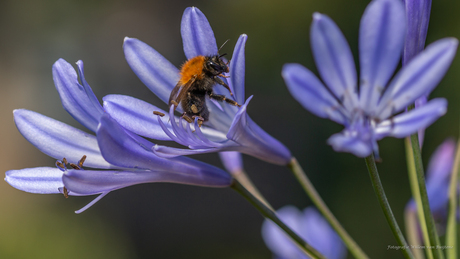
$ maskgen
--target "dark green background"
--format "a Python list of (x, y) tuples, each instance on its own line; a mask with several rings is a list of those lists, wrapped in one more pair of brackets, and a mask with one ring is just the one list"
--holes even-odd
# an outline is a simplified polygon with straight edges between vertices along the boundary
[[(42, 154), (22, 137), (14, 126), (12, 110), (18, 108), (30, 109), (81, 128), (63, 109), (52, 80), (51, 68), (56, 59), (63, 58), (73, 64), (80, 59), (84, 61), (86, 78), (99, 98), (111, 93), (132, 95), (166, 108), (137, 78), (125, 61), (121, 45), (125, 36), (138, 38), (156, 49), (178, 67), (185, 60), (180, 33), (180, 22), (184, 8), (195, 5), (205, 13), (214, 30), (218, 44), (230, 39), (223, 51), (231, 53), (239, 35), (245, 32), (248, 36), (246, 51), (246, 96), (255, 95), (249, 107), (250, 117), (269, 133), (286, 145), (297, 158), (332, 211), (371, 258), (402, 258), (400, 251), (386, 250), (388, 245), (396, 245), (375, 197), (363, 160), (348, 154), (336, 153), (326, 143), (327, 137), (343, 129), (340, 125), (314, 116), (300, 106), (290, 95), (280, 75), (283, 64), (296, 61), (316, 72), (309, 45), (309, 29), (313, 12), (327, 13), (344, 32), (357, 61), (359, 20), (368, 2), (360, 0), (264, 1), (259, 0), (209, 1), (31, 1), (4, 1), (0, 2), (0, 118), (2, 122), (0, 138), (0, 171), (41, 166), (53, 166), (54, 160)], [(93, 197), (72, 197), (66, 200), (60, 195), (36, 195), (17, 191), (2, 181), (0, 188), (0, 258), (270, 258), (271, 254), (262, 241), (260, 230), (263, 219), (255, 209), (230, 189), (215, 189), (169, 184), (147, 184), (131, 187), (113, 192), (81, 215), (72, 213), (90, 201)], [(289, 203), (302, 208), (312, 205), (287, 168), (266, 163), (244, 155), (245, 170), (276, 209)], [(389, 138), (379, 142), (383, 163), (379, 165), (382, 181), (397, 219), (403, 225), (403, 209), (411, 195), (407, 178), (403, 140)], [(447, 137), (458, 137), (460, 110), (458, 102), (460, 59), (456, 58), (448, 73), (431, 97), (446, 97), (449, 101), (449, 112), (427, 130), (423, 154), (426, 162), (435, 148)], [(450, 36), (460, 38), (460, 2), (452, 0), (434, 1), (427, 42)], [(194, 157), (221, 167), (217, 153)]]

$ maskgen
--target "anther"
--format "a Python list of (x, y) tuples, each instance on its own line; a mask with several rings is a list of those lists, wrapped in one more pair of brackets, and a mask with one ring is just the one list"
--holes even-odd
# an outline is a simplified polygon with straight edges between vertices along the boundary
[(63, 194), (65, 198), (66, 198), (70, 197), (68, 195), (68, 191), (66, 187), (63, 187)]
[(82, 168), (78, 167), (78, 165), (72, 163), (68, 164), (71, 165), (69, 166), (76, 170), (80, 170)]
[[(153, 114), (156, 115), (160, 116), (161, 117), (165, 116), (165, 114), (161, 112), (157, 111), (153, 111)], [(178, 106), (176, 104), (173, 105)]]
[(176, 108), (178, 105), (178, 104), (175, 100), (171, 100), (171, 102)]
[(81, 170), (81, 168), (83, 165), (83, 164), (85, 161), (87, 157), (86, 155), (83, 155), (78, 164), (78, 166)]

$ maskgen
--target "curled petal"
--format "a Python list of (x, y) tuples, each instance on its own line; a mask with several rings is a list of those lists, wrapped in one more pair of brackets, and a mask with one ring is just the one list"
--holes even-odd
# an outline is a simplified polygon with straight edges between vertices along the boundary
[(346, 152), (351, 153), (359, 157), (365, 157), (371, 154), (373, 150), (372, 143), (369, 142), (369, 140), (363, 139), (361, 135), (348, 132), (349, 131), (345, 130), (343, 132), (332, 135), (327, 141), (329, 145), (331, 145), (336, 152)]
[(245, 99), (245, 46), (247, 39), (247, 35), (243, 33), (239, 38), (235, 46), (232, 57), (230, 65), (230, 79), (231, 83), (230, 86), (234, 95), (235, 100), (239, 103), (244, 103)]
[(382, 0), (371, 2), (366, 9), (362, 18), (359, 31), (360, 33), (359, 41), (361, 77), (360, 84), (360, 99), (363, 109), (372, 111), (377, 104), (379, 98), (390, 78), (393, 74), (399, 62), (403, 46), (405, 34), (405, 17), (404, 8), (400, 1), (396, 0)]
[(64, 186), (62, 180), (63, 172), (57, 168), (45, 167), (38, 167), (36, 168), (29, 168), (17, 170), (10, 170), (6, 172), (5, 181), (15, 188), (23, 191), (31, 193), (48, 194), (56, 194), (60, 193), (58, 189)]
[(176, 148), (165, 146), (159, 145), (155, 145), (153, 148), (153, 152), (158, 156), (164, 158), (174, 158), (174, 157), (191, 155), (209, 153), (224, 151), (227, 151), (227, 149), (219, 148), (220, 149), (209, 147), (211, 148), (191, 149)]
[(153, 113), (154, 111), (158, 111), (166, 115), (160, 119), (166, 123), (170, 118), (168, 113), (157, 107), (148, 103), (133, 97), (121, 95), (108, 95), (103, 98), (104, 104), (104, 108), (109, 115), (125, 128), (139, 135), (153, 139), (164, 140), (171, 140), (158, 123), (158, 116)]
[(160, 54), (148, 45), (136, 39), (126, 37), (124, 41), (123, 47), (126, 59), (131, 68), (139, 78), (154, 94), (166, 103), (168, 103), (171, 91), (177, 83), (179, 79), (179, 70)]
[(94, 132), (96, 131), (99, 121), (100, 116), (103, 114), (103, 110), (99, 102), (84, 78), (83, 71), (83, 62), (79, 61), (77, 64), (79, 69), (80, 76), (84, 85), (81, 85), (78, 81), (77, 74), (74, 68), (69, 63), (62, 59), (58, 59), (53, 66), (53, 78), (57, 90), (58, 90), (63, 106), (68, 113), (72, 115), (76, 120), (89, 129)]
[(398, 138), (402, 138), (410, 135), (416, 132), (420, 129), (428, 127), (430, 125), (440, 117), (446, 113), (447, 109), (447, 101), (442, 98), (438, 98), (430, 101), (425, 105), (407, 112), (398, 115), (390, 119), (384, 121), (377, 125), (376, 130), (376, 139), (380, 139), (386, 136), (390, 136)]
[[(101, 118), (101, 122), (97, 132), (97, 136), (101, 151), (105, 159), (113, 164), (128, 168), (156, 171), (164, 171), (170, 174), (178, 174), (185, 178), (190, 179), (190, 184), (196, 185), (200, 182), (204, 185), (229, 185), (231, 181), (231, 177), (225, 172), (215, 167), (186, 157), (180, 157), (172, 159), (168, 159), (159, 157), (153, 153), (150, 146), (140, 143), (131, 136), (114, 120), (109, 115), (105, 115)], [(178, 176), (170, 176), (173, 177), (180, 177)]]
[(283, 68), (282, 75), (291, 94), (303, 107), (319, 117), (328, 118), (341, 124), (345, 124), (347, 120), (344, 109), (342, 107), (338, 102), (312, 72), (298, 64), (286, 64)]
[(382, 120), (386, 119), (392, 114), (396, 113), (402, 110), (407, 106), (423, 95), (429, 94), (441, 80), (447, 71), (455, 55), (458, 43), (458, 40), (453, 38), (446, 38), (431, 44), (421, 53), (415, 57), (405, 66), (401, 70), (395, 77), (386, 91), (378, 105), (377, 110), (378, 117)]
[(194, 7), (188, 7), (184, 12), (182, 19), (181, 26), (181, 33), (183, 41), (184, 48), (184, 52), (188, 60), (199, 55), (207, 56), (212, 55), (216, 55), (218, 52), (216, 41), (211, 27), (206, 17), (198, 8)]
[(406, 12), (406, 18), (407, 30), (405, 40), (403, 56), (402, 61), (403, 65), (407, 64), (411, 59), (424, 49), (430, 16), (432, 1), (430, 0), (404, 0)]
[(345, 101), (344, 105), (351, 111), (357, 104), (357, 98), (356, 91), (357, 83), (355, 66), (352, 54), (345, 38), (337, 26), (328, 16), (314, 12), (310, 36), (313, 53), (317, 67), (321, 77), (337, 99)]
[(291, 158), (290, 151), (285, 146), (268, 134), (249, 118), (247, 114), (247, 106), (252, 98), (252, 96), (247, 99), (245, 104), (241, 107), (235, 117), (227, 135), (228, 139), (232, 140), (246, 149), (241, 151), (242, 152), (253, 156), (265, 161), (276, 164), (285, 165), (289, 163)]
[(96, 138), (92, 135), (84, 132), (59, 121), (50, 118), (35, 112), (20, 109), (14, 111), (14, 119), (17, 127), (20, 132), (27, 140), (44, 153), (56, 159), (62, 159), (64, 156), (69, 161), (79, 161), (83, 155), (87, 156), (85, 166), (96, 168), (115, 168), (104, 160), (100, 152)]

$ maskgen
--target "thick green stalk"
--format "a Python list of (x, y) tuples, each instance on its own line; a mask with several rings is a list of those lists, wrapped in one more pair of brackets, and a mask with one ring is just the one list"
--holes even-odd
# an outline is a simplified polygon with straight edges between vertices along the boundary
[(364, 252), (351, 237), (341, 225), (331, 212), (318, 193), (297, 161), (293, 156), (288, 166), (303, 188), (312, 201), (341, 238), (344, 242), (350, 252), (356, 258), (363, 259), (367, 259), (368, 257)]
[[(422, 231), (423, 240), (426, 247), (431, 247), (430, 243), (427, 227), (425, 223), (425, 218), (422, 206), (419, 205), (422, 203), (417, 177), (417, 176), (411, 142), (410, 137), (406, 137), (405, 139), (406, 157), (408, 169), (408, 173), (412, 194), (416, 204), (416, 209), (418, 217), (418, 221), (415, 219)], [(428, 258), (431, 259), (433, 258), (433, 254), (432, 249), (425, 249)], [(412, 235), (418, 236), (418, 230), (414, 228)], [(420, 244), (411, 243), (411, 245), (418, 245)], [(420, 248), (415, 250), (420, 251)]]
[(391, 208), (387, 199), (378, 173), (373, 154), (365, 158), (366, 163), (374, 190), (378, 198), (381, 207), (383, 211), (389, 225), (400, 247), (404, 247), (404, 249), (400, 249), (406, 258), (414, 258), (414, 257), (404, 237), (394, 216), (392, 212)]
[(266, 206), (266, 205), (253, 195), (241, 185), (238, 181), (234, 179), (233, 183), (230, 187), (236, 191), (251, 203), (254, 207), (258, 209), (259, 211), (264, 217), (269, 219), (279, 226), (292, 240), (305, 254), (313, 258), (326, 259), (325, 257), (307, 243), (279, 219), (274, 211)]
[(447, 224), (446, 239), (446, 246), (448, 246), (447, 253), (447, 258), (457, 258), (457, 224), (456, 224), (458, 205), (457, 193), (458, 181), (459, 168), (460, 158), (460, 139), (457, 144), (457, 148), (456, 152), (455, 161), (453, 166), (449, 190), (449, 212)]
[(442, 253), (442, 249), (436, 249), (440, 246), (440, 242), (437, 235), (433, 217), (430, 208), (426, 188), (424, 174), (424, 170), (421, 156), (421, 152), (417, 133), (410, 135), (413, 154), (416, 171), (419, 190), (420, 192), (421, 204), (417, 204), (417, 206), (421, 206), (423, 209), (423, 213), (425, 218), (425, 222), (428, 232), (429, 242), (433, 248), (433, 257), (436, 259), (444, 258), (444, 254)]

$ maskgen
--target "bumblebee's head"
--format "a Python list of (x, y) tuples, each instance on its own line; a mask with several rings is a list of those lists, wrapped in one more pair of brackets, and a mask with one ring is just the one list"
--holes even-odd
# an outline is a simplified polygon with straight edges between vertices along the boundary
[(213, 75), (215, 76), (225, 72), (229, 72), (229, 69), (227, 65), (227, 64), (220, 58), (226, 54), (222, 54), (224, 55), (218, 55), (210, 56), (206, 57), (204, 66), (206, 71), (207, 71)]

